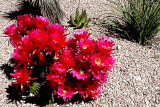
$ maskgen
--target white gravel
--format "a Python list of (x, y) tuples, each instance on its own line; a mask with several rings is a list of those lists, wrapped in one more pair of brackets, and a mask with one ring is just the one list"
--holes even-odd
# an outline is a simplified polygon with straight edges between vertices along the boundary
[[(124, 39), (115, 38), (110, 35), (108, 37), (115, 41), (115, 55), (116, 61), (115, 66), (112, 71), (109, 75), (108, 81), (102, 86), (102, 92), (101, 97), (96, 100), (89, 103), (71, 104), (72, 103), (62, 105), (53, 104), (58, 107), (160, 107), (160, 49), (158, 45), (158, 48), (153, 47), (141, 46), (136, 43), (131, 42)], [(107, 0), (81, 0), (80, 5), (78, 0), (59, 0), (62, 8), (66, 15), (63, 22), (64, 26), (68, 26), (67, 22), (70, 15), (74, 15), (77, 6), (86, 9), (88, 14), (88, 17), (92, 18), (92, 21), (86, 29), (91, 32), (93, 36), (101, 36), (105, 34), (105, 29), (97, 26), (94, 22), (98, 23), (101, 14), (103, 14), (108, 7), (104, 4), (107, 4)], [(0, 36), (4, 36), (3, 33), (4, 29), (9, 25), (14, 22), (2, 17), (3, 13), (16, 9), (17, 0), (0, 0)], [(5, 107), (16, 107), (15, 103), (8, 103), (6, 95), (5, 88), (7, 88), (10, 83), (5, 77), (0, 70), (0, 106)], [(6, 63), (9, 59), (13, 50), (12, 46), (7, 44), (9, 43), (5, 40), (9, 39), (5, 37), (0, 37), (0, 65)], [(17, 105), (19, 106), (32, 107), (37, 106), (32, 104), (22, 102), (22, 104)], [(73, 28), (68, 28), (71, 33), (73, 30)]]

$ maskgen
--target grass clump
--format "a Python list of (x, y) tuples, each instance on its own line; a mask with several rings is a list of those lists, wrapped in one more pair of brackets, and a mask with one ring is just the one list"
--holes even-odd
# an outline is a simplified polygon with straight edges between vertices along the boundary
[[(117, 2), (110, 0), (109, 0), (111, 4), (110, 5), (113, 9), (112, 11), (107, 13), (105, 21), (105, 23), (102, 23), (102, 25), (106, 26), (109, 30), (118, 32), (122, 34), (123, 34), (124, 37), (130, 40), (136, 41), (137, 42), (142, 45), (146, 45), (157, 33), (160, 29), (160, 0), (118, 0)], [(107, 20), (109, 22), (106, 22)]]

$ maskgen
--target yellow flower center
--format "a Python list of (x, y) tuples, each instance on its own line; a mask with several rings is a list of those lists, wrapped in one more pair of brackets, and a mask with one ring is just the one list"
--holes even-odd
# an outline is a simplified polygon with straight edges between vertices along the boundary
[(68, 92), (67, 91), (63, 89), (63, 94), (61, 95), (66, 96), (64, 95)]
[(84, 71), (80, 70), (80, 75), (83, 75), (84, 73)]
[(99, 91), (97, 90), (91, 90), (92, 93), (97, 93)]
[(90, 45), (85, 45), (84, 44), (83, 49), (87, 49), (89, 46)]
[(59, 42), (58, 41), (54, 40), (52, 40), (55, 44)]
[(105, 49), (110, 49), (109, 45), (108, 47), (107, 47), (103, 45), (102, 47)]
[(99, 67), (101, 64), (101, 59), (99, 58), (95, 58), (95, 62)]
[(108, 64), (109, 68), (111, 65), (112, 64)]

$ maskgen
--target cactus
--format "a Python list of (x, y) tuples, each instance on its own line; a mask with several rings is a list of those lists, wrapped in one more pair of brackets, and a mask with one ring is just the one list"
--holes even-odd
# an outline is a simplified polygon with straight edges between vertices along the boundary
[(29, 86), (30, 90), (30, 92), (34, 94), (35, 96), (39, 96), (40, 85), (41, 87), (40, 83), (35, 82), (35, 84), (34, 82), (32, 86)]
[(75, 18), (74, 20), (72, 16), (70, 16), (71, 25), (75, 27), (76, 28), (81, 28), (86, 27), (91, 20), (87, 18), (86, 10), (82, 10), (82, 12), (80, 16), (79, 14), (79, 10), (77, 7), (76, 12)]
[(19, 6), (18, 5), (19, 9), (18, 10), (12, 11), (8, 13), (6, 13), (6, 17), (11, 19), (15, 19), (18, 15), (29, 14), (33, 14), (31, 15), (37, 16), (35, 15), (46, 17), (53, 23), (57, 23), (61, 24), (63, 20), (64, 14), (63, 10), (61, 9), (60, 2), (59, 0), (18, 0)]

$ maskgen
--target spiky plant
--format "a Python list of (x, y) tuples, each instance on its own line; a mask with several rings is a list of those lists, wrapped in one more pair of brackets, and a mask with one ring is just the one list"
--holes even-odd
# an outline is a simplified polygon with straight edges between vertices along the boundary
[(40, 12), (43, 17), (47, 17), (52, 23), (61, 23), (61, 22), (63, 18), (63, 14), (64, 14), (59, 4), (59, 0), (29, 0), (32, 5), (33, 3), (33, 6), (37, 6), (38, 7)]
[(29, 86), (30, 90), (30, 92), (34, 94), (35, 96), (39, 96), (39, 91), (41, 86), (40, 83), (35, 82), (35, 83), (32, 84), (34, 85)]
[(86, 27), (91, 20), (87, 18), (87, 15), (86, 10), (82, 10), (82, 12), (80, 16), (79, 14), (79, 10), (77, 7), (76, 12), (75, 18), (74, 20), (72, 16), (70, 16), (71, 25), (75, 27), (76, 28), (81, 28)]
[(117, 31), (122, 34), (123, 34), (125, 38), (136, 41), (137, 42), (140, 44), (145, 45), (155, 36), (160, 29), (160, 4), (159, 6), (160, 0), (118, 0), (117, 2), (115, 1), (109, 0), (111, 4), (110, 5), (113, 9), (111, 12), (107, 13), (106, 18), (105, 20), (108, 21), (101, 25), (103, 25), (107, 26), (108, 29), (113, 31)]
[(37, 16), (35, 15), (46, 17), (53, 23), (57, 23), (61, 24), (61, 23), (63, 19), (64, 13), (59, 4), (59, 0), (20, 0), (18, 1), (19, 7), (18, 5), (19, 9), (15, 11), (12, 11), (8, 13), (5, 15), (4, 16), (11, 19), (15, 19), (18, 15), (29, 14), (33, 14), (31, 15)]

